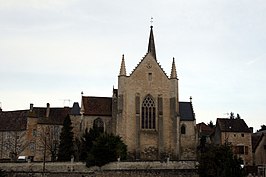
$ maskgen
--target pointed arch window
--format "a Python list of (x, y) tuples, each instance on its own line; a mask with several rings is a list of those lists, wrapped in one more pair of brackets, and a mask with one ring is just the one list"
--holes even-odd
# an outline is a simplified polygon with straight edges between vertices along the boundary
[(102, 119), (100, 118), (98, 118), (94, 120), (93, 123), (93, 129), (97, 130), (101, 132), (104, 132), (104, 123)]
[(155, 103), (153, 99), (150, 95), (147, 95), (142, 103), (142, 108), (141, 125), (142, 129), (155, 129), (156, 127), (156, 112)]

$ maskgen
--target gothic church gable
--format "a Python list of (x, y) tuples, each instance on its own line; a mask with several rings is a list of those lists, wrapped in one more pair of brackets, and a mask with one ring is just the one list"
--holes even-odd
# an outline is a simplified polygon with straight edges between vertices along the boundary
[(131, 87), (135, 85), (136, 87), (133, 89), (138, 92), (139, 92), (143, 91), (139, 89), (146, 88), (147, 93), (148, 95), (149, 90), (152, 90), (157, 89), (163, 85), (167, 85), (169, 84), (169, 80), (166, 74), (165, 73), (151, 54), (152, 53), (148, 53), (132, 73), (127, 79), (128, 81), (128, 85), (132, 86)]

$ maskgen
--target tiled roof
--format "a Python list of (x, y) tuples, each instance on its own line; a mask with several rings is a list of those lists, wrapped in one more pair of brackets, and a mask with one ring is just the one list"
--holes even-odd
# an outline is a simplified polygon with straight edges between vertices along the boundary
[(84, 96), (83, 95), (82, 100), (84, 115), (89, 115), (94, 116), (92, 115), (105, 116), (111, 116), (112, 114), (112, 98), (108, 97), (90, 97)]
[(195, 117), (192, 104), (191, 102), (179, 102), (179, 109), (181, 120), (186, 121), (194, 121), (195, 119)]
[(216, 126), (219, 126), (221, 131), (224, 132), (244, 132), (251, 133), (251, 132), (249, 128), (243, 119), (237, 119), (221, 118), (217, 118), (217, 121)]
[(46, 112), (47, 108), (34, 107), (33, 110), (36, 114), (38, 119), (38, 124), (49, 124), (62, 125), (65, 118), (71, 112), (71, 108), (67, 107), (61, 108), (50, 108), (49, 116), (47, 118), (46, 116)]
[(204, 123), (203, 122), (196, 125), (197, 127), (197, 129), (200, 135), (206, 135), (210, 136), (214, 131), (214, 128), (212, 128)]
[(18, 111), (6, 111), (0, 112), (0, 131), (19, 131), (26, 130), (27, 124), (27, 122), (28, 110), (20, 110)]

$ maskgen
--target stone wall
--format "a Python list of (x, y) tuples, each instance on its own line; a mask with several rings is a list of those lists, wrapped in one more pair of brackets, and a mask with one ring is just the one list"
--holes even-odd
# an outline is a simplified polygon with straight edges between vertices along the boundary
[(181, 130), (181, 126), (185, 126), (185, 134), (181, 134), (180, 132), (180, 142), (181, 140), (180, 147), (180, 160), (195, 160), (196, 158), (197, 137), (196, 129), (196, 125), (195, 121), (181, 121), (179, 130)]
[[(172, 176), (179, 177), (198, 177), (195, 167), (197, 162), (193, 161), (178, 161), (180, 162), (172, 161), (167, 162), (116, 162), (110, 163), (100, 168), (96, 167), (87, 168), (84, 163), (69, 163), (71, 162), (63, 163), (45, 163), (45, 175), (51, 177), (62, 177), (66, 176), (77, 177), (112, 177), (140, 177), (144, 176), (151, 177), (163, 177), (167, 176), (172, 177)], [(43, 176), (43, 163), (0, 163), (0, 169), (4, 169), (7, 173), (9, 177), (13, 177), (18, 176), (22, 177), (37, 176), (35, 177)]]
[(252, 147), (251, 140), (251, 133), (239, 132), (222, 132), (221, 135), (221, 141), (222, 143), (228, 141), (233, 147), (233, 151), (236, 151), (234, 150), (236, 146), (244, 146), (244, 154), (236, 154), (237, 156), (242, 158), (244, 161), (244, 165), (252, 165), (253, 163)]

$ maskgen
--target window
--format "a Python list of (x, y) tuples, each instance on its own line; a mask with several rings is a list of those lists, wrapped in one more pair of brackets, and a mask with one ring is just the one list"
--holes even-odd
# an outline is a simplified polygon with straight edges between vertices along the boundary
[(244, 154), (244, 146), (243, 145), (239, 145), (235, 147), (235, 153), (238, 154)]
[(35, 151), (35, 143), (34, 142), (30, 142), (29, 147), (32, 152)]
[(186, 128), (184, 124), (181, 126), (181, 134), (186, 134)]
[(148, 80), (151, 81), (152, 81), (152, 73), (148, 73)]
[(248, 155), (248, 146), (245, 146), (245, 155)]
[(37, 136), (37, 131), (38, 130), (34, 129), (32, 131), (32, 136), (35, 137)]
[(241, 136), (244, 137), (244, 134), (242, 132)]
[(98, 130), (101, 132), (104, 132), (104, 123), (101, 118), (98, 118), (94, 120), (93, 125), (93, 129)]
[(150, 95), (147, 95), (144, 100), (142, 104), (142, 116), (141, 120), (142, 126), (141, 124), (142, 128), (143, 129), (155, 129), (156, 120), (155, 105), (154, 101)]

